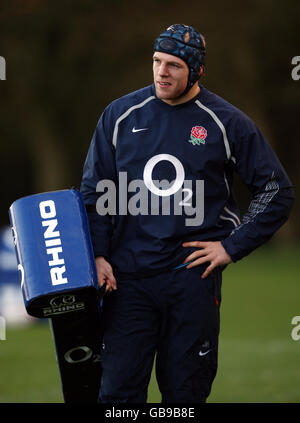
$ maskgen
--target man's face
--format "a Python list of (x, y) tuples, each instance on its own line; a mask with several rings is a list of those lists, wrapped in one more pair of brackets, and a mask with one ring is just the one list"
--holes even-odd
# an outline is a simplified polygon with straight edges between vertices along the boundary
[(176, 99), (182, 95), (186, 88), (188, 80), (189, 70), (187, 64), (181, 59), (175, 56), (165, 53), (159, 52), (155, 52), (153, 56), (153, 71), (156, 93), (157, 97), (163, 100), (170, 101)]

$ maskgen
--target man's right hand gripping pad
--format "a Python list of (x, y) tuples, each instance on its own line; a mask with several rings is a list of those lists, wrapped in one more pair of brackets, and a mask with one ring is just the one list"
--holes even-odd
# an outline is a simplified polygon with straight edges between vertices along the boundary
[(71, 189), (38, 194), (18, 199), (11, 206), (9, 212), (16, 252), (23, 296), (27, 313), (35, 317), (50, 319), (65, 402), (97, 402), (101, 376), (100, 354), (101, 350), (101, 292), (98, 286), (96, 269), (87, 216), (81, 195), (77, 190)]

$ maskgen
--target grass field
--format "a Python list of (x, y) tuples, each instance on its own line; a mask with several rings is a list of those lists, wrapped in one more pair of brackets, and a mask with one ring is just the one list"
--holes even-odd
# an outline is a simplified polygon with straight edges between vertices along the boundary
[[(291, 336), (292, 326), (291, 321), (294, 316), (300, 315), (300, 300), (299, 267), (300, 248), (277, 249), (273, 246), (261, 248), (242, 261), (230, 266), (224, 273), (221, 313), (221, 323), (219, 369), (208, 402), (213, 403), (265, 402), (269, 403), (300, 402), (300, 341), (294, 341)], [(0, 403), (59, 402), (63, 401), (51, 332), (47, 322), (24, 328), (7, 328), (6, 341), (0, 341)], [(153, 373), (149, 391), (148, 401), (155, 403), (160, 402), (160, 396)]]

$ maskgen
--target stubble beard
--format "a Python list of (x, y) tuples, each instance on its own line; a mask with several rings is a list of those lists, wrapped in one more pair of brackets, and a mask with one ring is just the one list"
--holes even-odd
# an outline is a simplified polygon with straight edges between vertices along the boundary
[(179, 99), (185, 95), (185, 88), (180, 91), (168, 95), (163, 93), (159, 94), (159, 89), (156, 89), (156, 94), (158, 98), (164, 101), (176, 101), (181, 100)]

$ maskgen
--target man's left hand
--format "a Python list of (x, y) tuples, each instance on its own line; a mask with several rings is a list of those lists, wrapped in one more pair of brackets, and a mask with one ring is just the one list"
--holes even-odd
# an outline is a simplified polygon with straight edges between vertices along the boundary
[(210, 264), (202, 275), (202, 278), (206, 278), (210, 274), (214, 268), (231, 263), (232, 261), (231, 257), (228, 254), (220, 241), (192, 241), (190, 242), (184, 242), (182, 247), (196, 247), (200, 248), (200, 249), (192, 253), (185, 259), (184, 263), (192, 261), (194, 261), (185, 267), (191, 268), (210, 261)]

